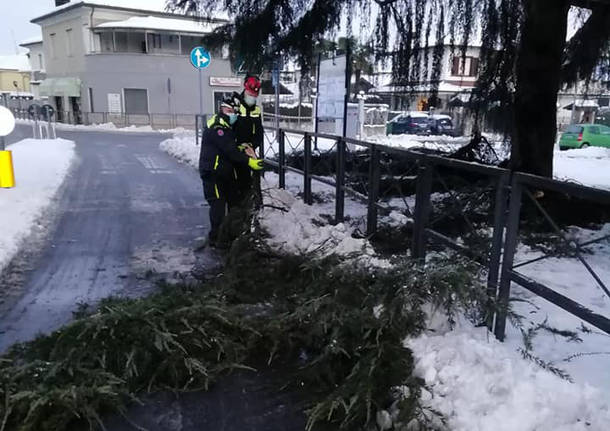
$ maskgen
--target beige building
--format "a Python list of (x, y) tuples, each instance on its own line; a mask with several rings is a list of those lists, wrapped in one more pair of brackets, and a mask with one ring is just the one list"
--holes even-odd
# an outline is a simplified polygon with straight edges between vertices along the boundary
[(30, 93), (30, 80), (31, 68), (27, 56), (23, 55), (13, 55), (11, 56), (0, 56), (0, 92), (5, 93), (13, 94)]

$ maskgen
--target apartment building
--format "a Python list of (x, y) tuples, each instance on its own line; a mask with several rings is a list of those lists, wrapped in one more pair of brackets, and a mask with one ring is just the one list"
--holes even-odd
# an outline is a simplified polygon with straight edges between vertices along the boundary
[[(190, 50), (202, 44), (201, 37), (226, 21), (215, 19), (203, 19), (167, 13), (155, 1), (134, 3), (143, 8), (132, 8), (133, 1), (85, 0), (56, 5), (50, 12), (31, 21), (41, 26), (43, 43), (43, 58), (46, 78), (40, 82), (39, 93), (57, 108), (59, 121), (83, 122), (83, 113), (88, 118), (96, 114), (105, 114), (104, 120), (112, 122), (112, 116), (131, 115), (183, 115), (191, 117), (200, 112), (199, 73), (190, 63)], [(223, 96), (241, 87), (241, 79), (233, 74), (227, 53), (212, 56), (211, 65), (202, 71), (203, 114), (211, 114)], [(102, 115), (97, 115), (97, 122), (101, 122)]]

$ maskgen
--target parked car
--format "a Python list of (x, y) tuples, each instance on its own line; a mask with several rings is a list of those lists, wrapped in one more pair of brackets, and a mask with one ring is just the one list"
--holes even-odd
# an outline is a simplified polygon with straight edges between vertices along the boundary
[(606, 108), (602, 108), (596, 113), (595, 122), (597, 124), (602, 124), (606, 126), (610, 126), (610, 108), (604, 107)]
[(434, 135), (443, 135), (456, 136), (456, 131), (453, 124), (452, 119), (449, 115), (440, 114), (437, 114), (430, 116), (429, 120), (430, 128), (430, 133)]
[(561, 136), (559, 144), (561, 150), (564, 150), (578, 148), (585, 148), (591, 146), (605, 147), (610, 148), (610, 127), (600, 124), (576, 124), (568, 126), (566, 130)]
[(396, 116), (386, 124), (386, 135), (395, 134), (413, 134), (426, 135), (430, 134), (429, 115), (424, 113), (414, 111), (416, 112), (409, 112)]

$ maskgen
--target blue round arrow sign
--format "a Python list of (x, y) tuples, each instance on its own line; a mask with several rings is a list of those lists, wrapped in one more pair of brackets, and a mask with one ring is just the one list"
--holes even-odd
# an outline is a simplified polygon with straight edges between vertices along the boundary
[(191, 52), (190, 56), (190, 60), (193, 66), (198, 69), (202, 69), (208, 67), (211, 62), (211, 57), (210, 53), (205, 50), (204, 48), (199, 46), (194, 48)]

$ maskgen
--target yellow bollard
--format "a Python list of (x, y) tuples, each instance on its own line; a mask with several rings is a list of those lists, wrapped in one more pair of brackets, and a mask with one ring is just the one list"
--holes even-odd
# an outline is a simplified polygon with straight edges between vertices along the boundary
[(13, 167), (11, 151), (0, 151), (0, 188), (11, 188), (15, 186), (14, 172)]

